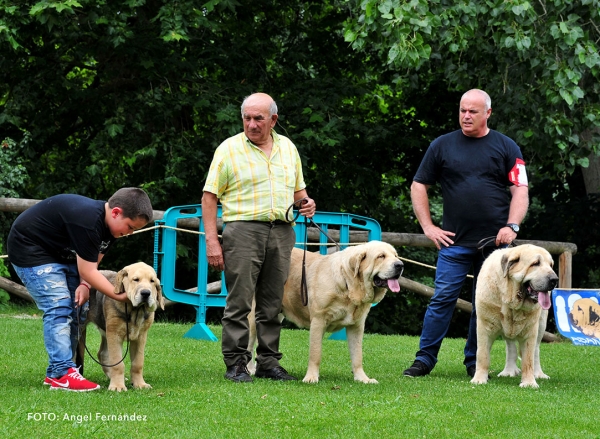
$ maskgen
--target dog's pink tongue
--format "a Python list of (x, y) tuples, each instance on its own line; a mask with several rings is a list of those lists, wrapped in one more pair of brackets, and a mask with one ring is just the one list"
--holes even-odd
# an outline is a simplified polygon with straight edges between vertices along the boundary
[(388, 288), (393, 292), (398, 293), (400, 290), (400, 286), (398, 280), (399, 279), (388, 279)]
[(551, 305), (550, 293), (548, 292), (539, 292), (538, 295), (538, 301), (541, 307), (545, 310), (546, 310), (550, 309)]

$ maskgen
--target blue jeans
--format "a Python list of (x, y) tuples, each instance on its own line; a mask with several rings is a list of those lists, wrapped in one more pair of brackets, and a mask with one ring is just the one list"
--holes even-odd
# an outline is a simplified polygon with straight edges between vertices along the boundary
[[(24, 268), (13, 265), (17, 274), (43, 314), (43, 331), (45, 347), (50, 361), (45, 375), (52, 378), (59, 378), (65, 375), (70, 367), (77, 367), (73, 359), (75, 355), (79, 336), (77, 314), (79, 310), (75, 305), (75, 291), (80, 283), (80, 279), (76, 264), (63, 264), (53, 263), (34, 267)], [(82, 325), (87, 315), (88, 302), (82, 308), (79, 319)]]
[(473, 266), (474, 278), (472, 294), (472, 311), (469, 324), (468, 338), (464, 350), (464, 364), (467, 368), (476, 363), (476, 356), (477, 346), (475, 296), (476, 280), (486, 255), (497, 248), (491, 247), (483, 254), (475, 248), (456, 246), (442, 247), (438, 255), (434, 295), (431, 300), (425, 314), (422, 332), (420, 340), (420, 349), (416, 355), (416, 359), (426, 364), (430, 370), (437, 364), (437, 358), (442, 342), (448, 331), (457, 300), (467, 275)]

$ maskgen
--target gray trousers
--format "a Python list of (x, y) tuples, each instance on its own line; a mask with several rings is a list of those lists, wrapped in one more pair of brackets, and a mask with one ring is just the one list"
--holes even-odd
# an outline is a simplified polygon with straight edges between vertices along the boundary
[(267, 222), (235, 221), (226, 224), (223, 233), (223, 248), (225, 267), (225, 278), (228, 294), (222, 320), (222, 351), (225, 363), (228, 368), (242, 358), (247, 364), (251, 358), (251, 353), (247, 350), (249, 338), (248, 314), (251, 310), (252, 298), (256, 299), (256, 326), (258, 343), (256, 360), (259, 367), (269, 369), (278, 366), (282, 355), (279, 351), (279, 344), (281, 325), (278, 315), (281, 311), (284, 285), (289, 272), (291, 252), (295, 242), (295, 232), (289, 224), (272, 224)]

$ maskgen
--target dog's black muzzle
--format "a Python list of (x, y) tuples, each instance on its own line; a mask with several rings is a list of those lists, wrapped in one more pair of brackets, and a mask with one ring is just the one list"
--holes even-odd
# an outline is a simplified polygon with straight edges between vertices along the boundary
[(144, 302), (148, 302), (149, 298), (150, 298), (151, 292), (149, 289), (144, 289), (140, 291), (140, 294)]

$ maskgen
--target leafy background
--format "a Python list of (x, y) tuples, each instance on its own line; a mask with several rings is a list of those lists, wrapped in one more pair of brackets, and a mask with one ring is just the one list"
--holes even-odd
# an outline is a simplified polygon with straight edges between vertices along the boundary
[[(341, 0), (300, 1), (246, 0), (176, 1), (155, 0), (99, 1), (0, 1), (0, 184), (0, 196), (40, 199), (60, 193), (76, 193), (105, 200), (120, 186), (140, 186), (149, 192), (155, 209), (198, 203), (214, 149), (225, 138), (241, 130), (239, 106), (244, 96), (257, 91), (270, 93), (278, 103), (280, 116), (277, 130), (295, 141), (302, 158), (309, 191), (321, 211), (348, 212), (377, 219), (385, 231), (421, 233), (410, 204), (409, 186), (428, 144), (441, 134), (457, 128), (457, 106), (463, 92), (476, 86), (490, 93), (494, 111), (489, 125), (513, 138), (520, 144), (529, 170), (531, 206), (519, 238), (577, 243), (578, 251), (573, 260), (573, 287), (599, 286), (598, 185), (592, 178), (599, 170), (598, 152), (600, 117), (598, 0), (540, 2), (489, 0), (485, 2)], [(369, 317), (369, 330), (386, 333), (418, 334), (426, 300), (408, 292), (375, 307)], [(147, 236), (121, 242), (102, 266), (114, 270), (134, 260), (152, 261), (152, 244)], [(183, 287), (195, 286), (194, 246), (192, 242), (177, 249), (183, 262), (177, 276)], [(435, 251), (407, 247), (398, 250), (406, 257), (435, 265)], [(405, 276), (431, 285), (432, 271), (409, 265)], [(15, 214), (0, 212), (0, 246), (4, 243)], [(451, 335), (464, 335), (466, 316), (457, 312)], [(193, 319), (193, 312), (176, 306), (166, 318)], [(432, 191), (432, 206), (437, 219), (441, 218), (439, 192)], [(471, 300), (468, 281), (461, 297)]]

